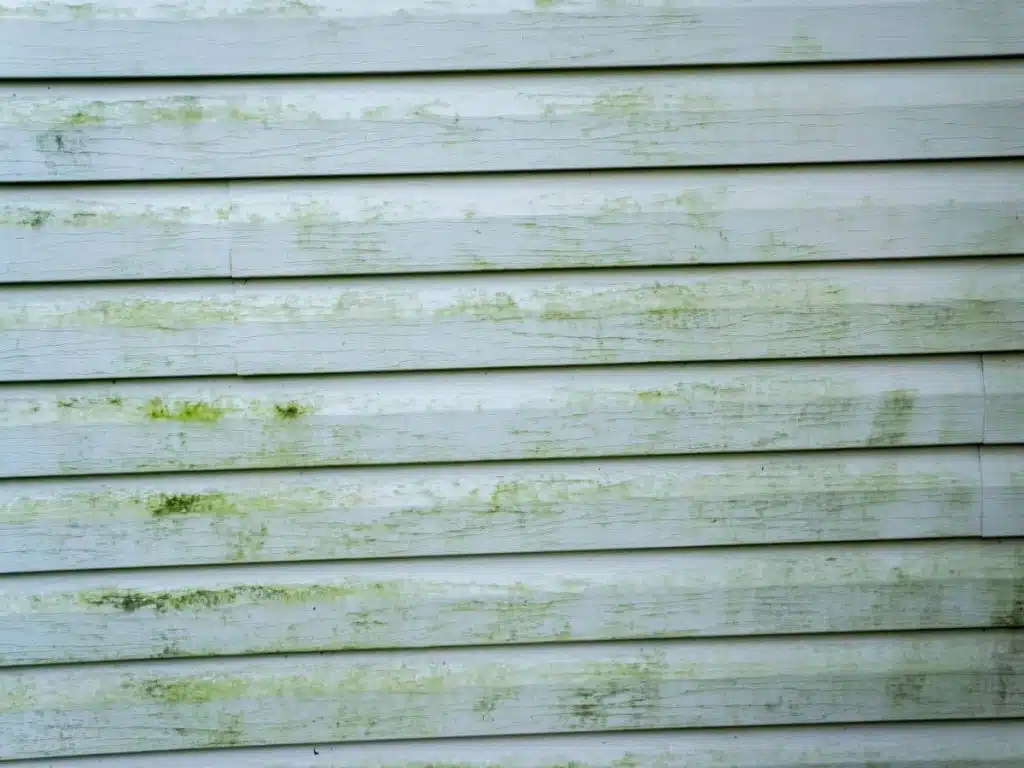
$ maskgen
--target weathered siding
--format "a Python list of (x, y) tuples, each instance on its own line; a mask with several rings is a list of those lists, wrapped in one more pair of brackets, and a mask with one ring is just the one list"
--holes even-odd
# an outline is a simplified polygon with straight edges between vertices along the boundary
[(0, 453), (0, 760), (68, 768), (277, 766), (283, 768), (1019, 768), (1024, 757), (1024, 5), (1010, 0), (169, 0), (0, 0)]
[(106, 0), (90, 4), (63, 0), (5, 0), (0, 7), (0, 67), (8, 76), (29, 78), (381, 72), (639, 66), (1010, 55), (1021, 53), (1024, 13), (1018, 4), (992, 0), (799, 0), (795, 2), (612, 0), (248, 0)]
[[(881, 766), (888, 768), (1018, 768), (1024, 747), (1024, 731), (1015, 721), (965, 722), (947, 721), (940, 724), (927, 723), (861, 726), (790, 726), (783, 729), (718, 728), (707, 730), (694, 729), (665, 732), (604, 733), (600, 737), (563, 735), (528, 738), (466, 738), (453, 740), (331, 745), (314, 744), (291, 747), (230, 750), (229, 764), (243, 768), (393, 768), (404, 765), (419, 768), (567, 768), (680, 768), (820, 768), (824, 766)], [(145, 765), (154, 768), (213, 768), (228, 764), (223, 750), (145, 755)], [(20, 762), (21, 768), (136, 768), (140, 757), (135, 755)]]
[(457, 649), (193, 660), (187, 663), (160, 661), (115, 665), (76, 665), (0, 670), (0, 679), (9, 693), (0, 706), (0, 726), (9, 755), (58, 755), (317, 741), (343, 741), (680, 727), (835, 723), (852, 721), (996, 718), (1020, 715), (1024, 671), (1018, 632), (993, 630), (929, 633), (678, 641)]
[[(725, 545), (979, 537), (982, 533), (982, 492), (986, 494), (986, 530), (995, 518), (995, 500), (1010, 492), (1014, 455), (995, 466), (993, 453), (986, 451), (984, 487), (975, 447), (840, 451), (501, 463), (255, 472), (231, 472), (13, 480), (0, 482), (0, 569), (10, 572), (229, 563), (714, 546)], [(1003, 518), (1013, 519), (1013, 506), (1004, 506)]]
[(691, 265), (696, 264), (903, 259), (1024, 253), (1024, 223), (1019, 214), (1022, 165), (1017, 159), (998, 162), (813, 166), (630, 172), (449, 176), (155, 184), (16, 186), (5, 188), (0, 218), (0, 277), (7, 282), (368, 274)]
[(908, 63), (882, 70), (845, 65), (770, 68), (751, 73), (732, 69), (666, 71), (407, 77), (360, 79), (299, 79), (101, 84), (13, 85), (0, 106), (0, 175), (12, 181), (110, 180), (467, 172), (933, 159), (1011, 156), (1024, 154), (1024, 61), (1008, 60), (985, 63)]
[(972, 260), (823, 266), (808, 264), (769, 267), (549, 272), (495, 279), (491, 274), (436, 277), (192, 282), (174, 285), (150, 284), (0, 288), (0, 374), (6, 381), (111, 377), (286, 374), (763, 359), (1016, 350), (1024, 333), (1024, 258)]

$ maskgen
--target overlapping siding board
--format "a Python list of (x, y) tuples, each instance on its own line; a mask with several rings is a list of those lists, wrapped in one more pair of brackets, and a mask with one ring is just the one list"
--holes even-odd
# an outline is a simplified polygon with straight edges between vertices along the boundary
[(1024, 5), (1010, 0), (169, 0), (0, 0), (0, 760), (38, 768), (229, 767), (462, 768), (1018, 768), (1024, 756)]

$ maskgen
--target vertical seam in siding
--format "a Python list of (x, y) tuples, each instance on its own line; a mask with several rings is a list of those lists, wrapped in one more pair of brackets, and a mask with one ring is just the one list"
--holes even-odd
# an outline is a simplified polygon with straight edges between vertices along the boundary
[(987, 536), (986, 529), (986, 519), (988, 492), (984, 467), (983, 452), (983, 445), (976, 446), (978, 466), (978, 473), (980, 492), (980, 506), (979, 535), (983, 538)]
[(986, 527), (986, 519), (988, 495), (988, 490), (984, 468), (983, 451), (987, 433), (987, 423), (988, 399), (985, 370), (985, 360), (986, 356), (983, 352), (980, 357), (982, 403), (982, 422), (981, 441), (977, 447), (978, 457), (978, 474), (980, 486), (980, 535), (983, 539), (987, 536)]

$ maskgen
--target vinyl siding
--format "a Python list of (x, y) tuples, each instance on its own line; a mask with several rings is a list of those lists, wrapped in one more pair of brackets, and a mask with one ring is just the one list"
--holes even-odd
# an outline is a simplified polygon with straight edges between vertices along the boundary
[(0, 384), (0, 761), (60, 768), (230, 766), (386, 768), (1010, 768), (1024, 764), (1024, 12), (1008, 0), (601, 1), (325, 0), (321, 2), (0, 0)]

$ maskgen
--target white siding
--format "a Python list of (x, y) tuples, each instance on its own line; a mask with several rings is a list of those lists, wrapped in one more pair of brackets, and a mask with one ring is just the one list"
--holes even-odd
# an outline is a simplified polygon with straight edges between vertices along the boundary
[(466, 172), (932, 159), (1008, 156), (1024, 154), (1024, 62), (1009, 60), (977, 65), (957, 62), (899, 64), (882, 69), (848, 66), (768, 68), (757, 73), (727, 69), (627, 73), (619, 72), (334, 79), (304, 79), (16, 85), (7, 89), (0, 110), (0, 178), (18, 182)]
[(0, 0), (0, 472), (0, 760), (57, 767), (642, 768), (1020, 768), (1024, 758), (1024, 4), (1007, 0), (450, 0)]
[(920, 629), (945, 629), (1015, 625), (1021, 588), (1019, 568), (1024, 564), (1024, 542), (951, 541), (911, 544), (806, 546), (590, 555), (554, 555), (358, 563), (265, 566), (256, 585), (247, 567), (7, 578), (0, 605), (0, 665), (382, 648), (420, 648), (441, 646)]
[(981, 442), (985, 407), (980, 360), (974, 356), (769, 363), (626, 367), (380, 376), (292, 377), (257, 379), (162, 380), (104, 384), (5, 385), (0, 403), (0, 473), (8, 477), (212, 469), (233, 469), (488, 460), (959, 444)]
[[(462, 768), (639, 768), (805, 768), (857, 768), (884, 765), (888, 768), (1018, 768), (1024, 751), (1024, 731), (1015, 721), (999, 722), (800, 727), (744, 729), (723, 728), (666, 732), (640, 732), (591, 736), (553, 736), (506, 739), (502, 738), (335, 745), (316, 744), (279, 748), (203, 751), (145, 755), (145, 765), (154, 768), (218, 768), (225, 765), (245, 768), (373, 768), (458, 766)], [(136, 768), (139, 758), (135, 755), (22, 762), (20, 768)]]
[(691, 269), (597, 272), (553, 272), (494, 279), (492, 275), (416, 278), (265, 281), (46, 288), (0, 288), (0, 380), (24, 380), (187, 375), (320, 373), (850, 356), (874, 354), (917, 354), (1016, 349), (1024, 335), (1024, 258), (920, 263)]
[(11, 282), (480, 271), (772, 262), (866, 260), (1024, 253), (1024, 220), (1019, 216), (1024, 164), (1012, 160), (998, 162), (629, 172), (379, 178), (84, 186), (74, 185), (7, 187), (0, 201), (0, 279)]
[[(653, 548), (812, 542), (978, 537), (982, 534), (982, 487), (976, 447), (754, 454), (543, 462), (465, 464), (441, 466), (16, 480), (0, 483), (0, 569), (11, 572), (200, 564)], [(990, 495), (1007, 492), (986, 464), (986, 520), (991, 523)]]
[(315, 741), (339, 741), (683, 727), (831, 723), (858, 721), (990, 718), (1020, 716), (1024, 665), (1018, 634), (1005, 630), (742, 639), (590, 644), (273, 656), (153, 662), (127, 665), (79, 665), (0, 670), (0, 681), (10, 693), (0, 711), (3, 757), (173, 749)]
[(651, 0), (347, 0), (265, 2), (260, 0), (170, 0), (103, 0), (86, 4), (65, 0), (5, 0), (0, 7), (0, 67), (8, 77), (58, 77), (325, 73), (524, 68), (550, 68), (915, 58), (1024, 53), (1024, 11), (1012, 0), (798, 0), (788, 2), (727, 0), (723, 2)]
[(983, 531), (985, 536), (1024, 536), (1024, 446), (985, 446), (981, 453), (984, 482), (984, 506)]

